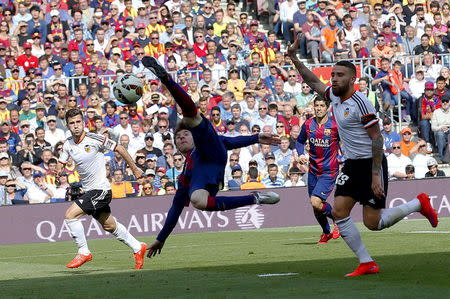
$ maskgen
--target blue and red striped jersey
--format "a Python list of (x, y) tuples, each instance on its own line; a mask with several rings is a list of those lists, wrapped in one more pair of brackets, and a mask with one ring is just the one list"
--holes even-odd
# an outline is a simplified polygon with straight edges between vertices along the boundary
[(338, 127), (334, 117), (329, 115), (325, 124), (321, 125), (318, 124), (315, 117), (306, 120), (302, 126), (300, 134), (297, 139), (299, 146), (296, 148), (299, 154), (304, 154), (304, 146), (307, 141), (309, 144), (309, 172), (316, 174), (330, 173), (335, 174), (339, 171), (339, 163), (338, 159), (339, 149), (339, 140)]

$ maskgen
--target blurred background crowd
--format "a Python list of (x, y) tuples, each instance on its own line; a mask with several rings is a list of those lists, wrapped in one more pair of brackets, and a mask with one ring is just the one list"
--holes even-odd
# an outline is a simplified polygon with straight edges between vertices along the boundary
[[(257, 145), (230, 152), (223, 188), (232, 190), (296, 186), (305, 186), (309, 165), (299, 163), (296, 149), (296, 139), (305, 120), (314, 116), (313, 101), (315, 94), (292, 67), (285, 50), (298, 33), (302, 39), (298, 55), (316, 71), (338, 60), (349, 59), (358, 67), (357, 88), (371, 100), (379, 113), (391, 179), (410, 179), (446, 175), (440, 168), (448, 160), (450, 61), (450, 11), (448, 1), (378, 0), (300, 1), (256, 0), (239, 2), (187, 0), (79, 0), (57, 1), (34, 0), (17, 1), (3, 0), (0, 9), (0, 205), (65, 201), (66, 187), (80, 180), (75, 165), (70, 161), (61, 172), (57, 172), (57, 161), (64, 141), (69, 135), (64, 119), (66, 110), (77, 106), (84, 111), (87, 130), (108, 136), (125, 146), (145, 175), (138, 179), (133, 177), (128, 165), (114, 152), (104, 154), (114, 198), (168, 194), (176, 193), (177, 179), (183, 168), (184, 158), (174, 146), (173, 130), (182, 116), (172, 97), (156, 78), (143, 67), (141, 60), (146, 54), (156, 57), (195, 101), (219, 134), (232, 136), (270, 132), (281, 135), (280, 146)], [(143, 80), (146, 94), (134, 105), (124, 105), (114, 99), (111, 88), (116, 76), (130, 72)]]

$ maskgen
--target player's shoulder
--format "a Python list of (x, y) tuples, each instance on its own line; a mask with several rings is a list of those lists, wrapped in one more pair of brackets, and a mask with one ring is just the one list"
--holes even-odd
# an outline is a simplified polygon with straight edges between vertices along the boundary
[(86, 138), (102, 143), (104, 142), (105, 138), (103, 135), (98, 134), (90, 132), (89, 132), (87, 133), (86, 134)]

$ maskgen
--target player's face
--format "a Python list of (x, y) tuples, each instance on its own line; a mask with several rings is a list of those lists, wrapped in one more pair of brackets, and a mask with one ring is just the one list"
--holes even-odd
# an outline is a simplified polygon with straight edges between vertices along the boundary
[(337, 96), (344, 96), (352, 86), (354, 83), (356, 78), (351, 73), (349, 68), (339, 65), (335, 65), (337, 66), (334, 66), (331, 74), (332, 86), (332, 90), (334, 95)]
[(70, 131), (74, 137), (78, 137), (81, 136), (84, 130), (84, 122), (81, 115), (77, 115), (68, 119), (67, 125)]
[(175, 142), (177, 147), (181, 153), (186, 153), (191, 150), (192, 150), (194, 146), (194, 142), (193, 137), (190, 131), (186, 130), (181, 130), (176, 134), (175, 138)]
[(321, 118), (325, 116), (327, 112), (328, 108), (325, 103), (324, 101), (316, 101), (314, 104), (314, 110), (316, 117)]

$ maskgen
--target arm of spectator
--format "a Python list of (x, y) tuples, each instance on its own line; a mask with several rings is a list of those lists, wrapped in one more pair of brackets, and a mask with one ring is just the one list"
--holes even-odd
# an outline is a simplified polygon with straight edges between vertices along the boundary
[(321, 28), (322, 27), (327, 26), (327, 22), (326, 21), (320, 14), (313, 10), (312, 13), (315, 17), (319, 20)]
[(297, 51), (299, 44), (300, 40), (300, 36), (298, 34), (294, 43), (288, 49), (288, 53), (293, 63), (305, 82), (320, 95), (323, 96), (325, 95), (325, 91), (327, 87), (323, 82), (321, 82), (319, 78), (308, 68), (297, 58)]
[(287, 80), (288, 76), (289, 76), (287, 71), (283, 68), (277, 63), (271, 63), (270, 66), (272, 66), (276, 67), (279, 72), (279, 73), (283, 78), (283, 80)]
[(386, 76), (375, 79), (372, 80), (372, 85), (376, 85), (383, 81), (387, 81), (389, 80), (389, 76), (386, 75)]
[(414, 145), (409, 151), (409, 157), (411, 157), (416, 154), (421, 146), (426, 146), (426, 144), (425, 140), (422, 139)]

